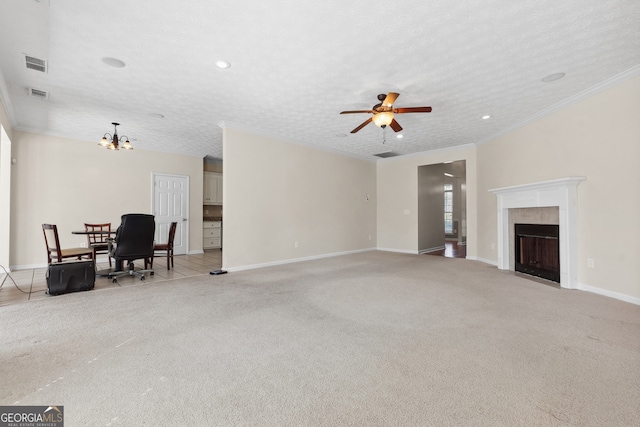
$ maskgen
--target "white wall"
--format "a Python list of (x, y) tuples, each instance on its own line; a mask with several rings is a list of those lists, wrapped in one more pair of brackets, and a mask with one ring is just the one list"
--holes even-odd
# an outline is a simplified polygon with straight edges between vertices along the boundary
[(85, 222), (111, 222), (116, 228), (123, 213), (152, 213), (152, 173), (157, 172), (190, 176), (190, 186), (189, 251), (202, 251), (202, 221), (203, 161), (199, 158), (135, 149), (131, 151), (110, 151), (99, 147), (96, 142), (80, 141), (26, 132), (13, 131), (13, 155), (17, 162), (12, 168), (11, 239), (11, 265), (21, 268), (46, 265), (46, 254), (41, 226), (44, 222), (57, 224), (62, 247), (71, 247), (86, 243), (86, 236), (71, 235), (72, 230), (83, 229)]
[[(490, 189), (572, 176), (585, 176), (586, 180), (577, 187), (578, 199), (578, 282), (585, 288), (616, 296), (625, 295), (640, 301), (640, 247), (637, 243), (640, 239), (640, 167), (640, 78), (635, 78), (554, 113), (515, 131), (478, 146), (477, 156), (478, 186), (478, 254), (480, 258), (495, 262), (497, 258), (497, 229), (496, 196), (487, 192)], [(587, 268), (587, 259), (594, 259), (594, 268)]]
[(286, 261), (375, 248), (376, 240), (376, 167), (374, 162), (350, 157), (259, 135), (225, 126), (223, 136), (224, 167), (223, 172), (223, 268), (236, 269), (278, 263)]
[(454, 236), (456, 237), (458, 242), (464, 242), (464, 225), (466, 221), (466, 166), (464, 161), (459, 161), (447, 164), (446, 165), (450, 170), (446, 171), (455, 176), (452, 177), (444, 176), (444, 184), (451, 184), (453, 187), (453, 212), (454, 228), (456, 220), (458, 224), (458, 229), (454, 231)]
[[(7, 269), (10, 269), (10, 249), (9, 245), (10, 239), (10, 187), (11, 167), (10, 158), (12, 130), (9, 118), (6, 112), (1, 91), (0, 92), (0, 127), (3, 133), (0, 137), (0, 174), (0, 265)], [(2, 84), (1, 75), (0, 71), (0, 84)]]
[[(3, 125), (0, 122), (0, 265), (6, 269), (10, 269), (10, 223), (11, 191), (11, 141)], [(4, 273), (4, 269), (0, 274)]]
[(418, 241), (418, 170), (419, 166), (442, 163), (447, 161), (466, 160), (467, 228), (467, 257), (473, 259), (476, 255), (476, 159), (476, 147), (468, 145), (395, 158), (384, 159), (377, 162), (378, 216), (378, 249), (412, 253), (418, 253), (419, 248)]
[(443, 191), (445, 164), (434, 164), (436, 165), (418, 166), (418, 251), (432, 251), (438, 249), (443, 249), (445, 244), (444, 217), (444, 189)]

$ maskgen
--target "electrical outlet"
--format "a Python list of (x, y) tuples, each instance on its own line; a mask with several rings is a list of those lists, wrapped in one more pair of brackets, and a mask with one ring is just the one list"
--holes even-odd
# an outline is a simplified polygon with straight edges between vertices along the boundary
[(404, 212), (405, 215), (410, 215), (411, 211), (407, 209), (405, 209)]
[(298, 241), (295, 241), (294, 243), (294, 247), (297, 248), (299, 247), (299, 245)]
[(370, 242), (372, 240), (372, 236), (370, 235), (368, 237)]
[(491, 243), (491, 249), (494, 250), (495, 248), (495, 243)]
[(588, 258), (587, 260), (587, 264), (588, 268), (592, 268), (591, 269), (595, 268), (595, 263), (593, 258)]
[(80, 247), (85, 248), (87, 247), (87, 243), (85, 242), (81, 242), (80, 245)]

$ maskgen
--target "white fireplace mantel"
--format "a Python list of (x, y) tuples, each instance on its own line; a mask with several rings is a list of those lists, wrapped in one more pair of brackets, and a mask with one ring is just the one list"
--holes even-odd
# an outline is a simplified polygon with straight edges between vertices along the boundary
[(586, 177), (568, 177), (559, 179), (499, 188), (488, 190), (497, 195), (498, 247), (498, 268), (505, 270), (514, 270), (509, 256), (511, 242), (509, 230), (509, 209), (516, 208), (550, 207), (555, 206), (559, 207), (560, 287), (574, 289), (578, 287), (577, 276), (577, 186)]

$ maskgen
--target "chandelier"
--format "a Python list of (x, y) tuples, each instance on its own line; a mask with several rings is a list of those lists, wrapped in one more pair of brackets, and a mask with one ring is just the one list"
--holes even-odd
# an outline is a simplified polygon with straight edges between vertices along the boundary
[(118, 137), (117, 131), (117, 127), (119, 123), (112, 122), (112, 125), (114, 125), (114, 132), (112, 137), (109, 133), (105, 133), (98, 145), (106, 148), (110, 150), (119, 150), (121, 141), (124, 140), (122, 144), (121, 148), (127, 150), (133, 150), (133, 149), (127, 136)]

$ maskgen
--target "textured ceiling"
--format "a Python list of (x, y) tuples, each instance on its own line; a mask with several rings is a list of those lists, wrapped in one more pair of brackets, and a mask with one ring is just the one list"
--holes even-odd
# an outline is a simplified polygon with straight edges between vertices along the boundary
[[(0, 94), (14, 128), (95, 142), (112, 129), (111, 122), (120, 121), (119, 134), (129, 136), (135, 148), (221, 158), (222, 154), (222, 122), (263, 134), (374, 159), (372, 154), (390, 150), (404, 154), (484, 141), (611, 78), (640, 69), (640, 0), (492, 0), (455, 2), (448, 0), (251, 1), (73, 0), (1, 0), (0, 5)], [(371, 123), (355, 135), (348, 133), (369, 115), (339, 115), (339, 111), (372, 108), (379, 93), (400, 92), (395, 107), (432, 106), (432, 114), (402, 114), (395, 117), (404, 129), (401, 141), (390, 129), (384, 131)], [(24, 53), (48, 61), (46, 74), (25, 68)], [(567, 74), (562, 80), (543, 84), (542, 77), (559, 71)], [(28, 87), (49, 92), (48, 100), (28, 96)], [(117, 58), (127, 65), (121, 69), (106, 65), (102, 58)], [(220, 59), (231, 62), (231, 68), (221, 71), (213, 64)]]

